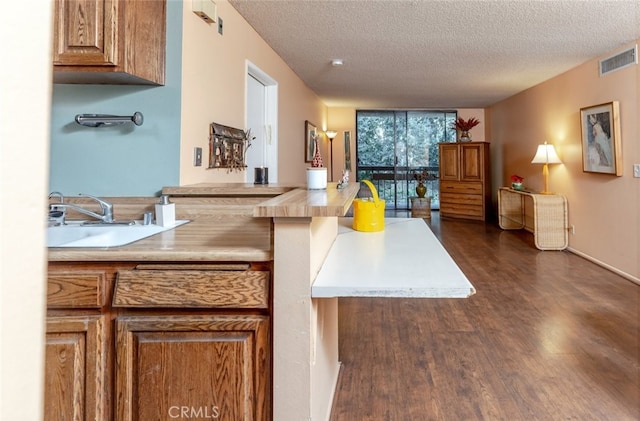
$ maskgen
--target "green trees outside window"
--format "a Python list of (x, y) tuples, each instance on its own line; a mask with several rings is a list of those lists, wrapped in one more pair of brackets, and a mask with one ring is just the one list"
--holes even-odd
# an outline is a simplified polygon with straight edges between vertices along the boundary
[[(438, 176), (438, 142), (456, 142), (456, 131), (451, 128), (457, 117), (457, 111), (411, 110), (364, 110), (356, 112), (356, 180), (368, 179), (374, 183), (381, 198), (386, 199), (387, 209), (410, 209), (410, 196), (415, 196), (416, 174), (425, 172)], [(432, 196), (432, 207), (437, 208), (439, 204), (438, 195), (438, 179), (426, 181), (428, 196)]]

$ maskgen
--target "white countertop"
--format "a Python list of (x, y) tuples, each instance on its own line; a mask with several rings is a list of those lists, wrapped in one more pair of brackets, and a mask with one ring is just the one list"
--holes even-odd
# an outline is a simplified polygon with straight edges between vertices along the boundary
[(349, 297), (394, 297), (439, 298), (467, 298), (475, 293), (475, 289), (423, 220), (415, 218), (386, 218), (384, 232), (360, 232), (352, 229), (352, 218), (339, 218), (339, 226), (338, 235), (321, 269), (312, 286), (312, 298)]

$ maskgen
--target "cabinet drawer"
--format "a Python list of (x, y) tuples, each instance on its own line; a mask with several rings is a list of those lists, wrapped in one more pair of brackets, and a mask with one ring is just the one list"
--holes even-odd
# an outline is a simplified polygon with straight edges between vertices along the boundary
[(440, 186), (440, 191), (442, 195), (447, 192), (458, 193), (479, 194), (481, 195), (483, 191), (482, 183), (478, 182), (461, 182), (441, 181)]
[(113, 303), (114, 307), (155, 308), (243, 308), (264, 309), (268, 308), (269, 298), (269, 285), (270, 271), (234, 271), (212, 270), (121, 270), (117, 275)]
[(445, 203), (441, 201), (440, 208), (440, 214), (444, 216), (455, 216), (476, 217), (479, 219), (483, 219), (483, 208), (481, 204), (477, 205), (461, 203)]
[(48, 272), (47, 285), (47, 308), (101, 308), (105, 303), (105, 296), (104, 291), (107, 275), (105, 271), (101, 270), (85, 270), (65, 272), (64, 270), (59, 272), (53, 271)]
[(473, 194), (469, 194), (447, 193), (443, 192), (440, 197), (441, 203), (450, 204), (448, 203), (457, 204), (461, 204), (476, 205), (482, 207), (483, 199), (482, 195)]

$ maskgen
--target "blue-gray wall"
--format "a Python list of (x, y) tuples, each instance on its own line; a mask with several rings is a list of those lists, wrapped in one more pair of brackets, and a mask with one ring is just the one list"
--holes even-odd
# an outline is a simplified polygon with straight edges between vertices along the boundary
[[(163, 186), (179, 185), (182, 30), (182, 0), (167, 0), (166, 86), (84, 85), (54, 85), (52, 103), (50, 166), (49, 191), (59, 191), (69, 196), (85, 193), (101, 196), (148, 196), (157, 195)], [(131, 124), (112, 127), (90, 128), (78, 125), (74, 119), (77, 114), (99, 114), (130, 115), (139, 110), (145, 117), (142, 127)]]

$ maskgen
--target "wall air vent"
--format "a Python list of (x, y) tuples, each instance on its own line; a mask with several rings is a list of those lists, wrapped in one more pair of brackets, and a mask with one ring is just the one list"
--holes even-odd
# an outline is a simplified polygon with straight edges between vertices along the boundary
[(600, 76), (607, 74), (612, 72), (638, 63), (637, 46), (636, 44), (635, 46), (622, 52), (615, 55), (599, 61), (599, 66)]

